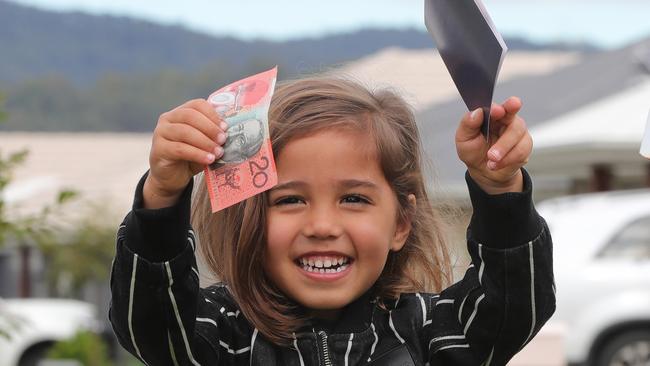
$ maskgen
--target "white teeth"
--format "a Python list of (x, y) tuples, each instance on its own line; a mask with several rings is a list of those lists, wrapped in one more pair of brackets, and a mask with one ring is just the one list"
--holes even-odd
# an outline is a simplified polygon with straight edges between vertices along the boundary
[(298, 262), (304, 270), (309, 272), (316, 273), (336, 273), (344, 271), (349, 266), (350, 258), (348, 257), (303, 257), (298, 260)]
[(304, 265), (303, 268), (306, 271), (316, 273), (338, 273), (343, 271), (347, 269), (348, 265), (346, 263), (345, 265), (341, 265), (336, 268), (319, 268), (314, 266)]

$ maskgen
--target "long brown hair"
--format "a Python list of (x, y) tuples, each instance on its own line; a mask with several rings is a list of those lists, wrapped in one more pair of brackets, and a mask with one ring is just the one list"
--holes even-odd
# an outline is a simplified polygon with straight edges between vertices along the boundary
[[(398, 252), (390, 252), (385, 268), (374, 286), (376, 296), (385, 299), (397, 298), (400, 293), (421, 291), (438, 292), (450, 282), (451, 266), (447, 249), (442, 218), (429, 201), (422, 172), (422, 150), (413, 112), (403, 99), (389, 90), (372, 91), (353, 81), (334, 78), (308, 78), (280, 84), (274, 94), (269, 111), (270, 136), (275, 157), (293, 139), (326, 129), (353, 128), (369, 132), (374, 139), (381, 167), (399, 202), (398, 220), (410, 220), (411, 229), (404, 247)], [(226, 284), (248, 321), (268, 339), (279, 345), (286, 345), (290, 342), (292, 333), (305, 324), (299, 305), (279, 291), (263, 271), (266, 246), (266, 217), (267, 195), (261, 194), (211, 215), (206, 184), (200, 178), (192, 207), (192, 223), (200, 239), (200, 249), (206, 263), (220, 281)], [(416, 198), (416, 205), (410, 205), (408, 197), (412, 193)]]

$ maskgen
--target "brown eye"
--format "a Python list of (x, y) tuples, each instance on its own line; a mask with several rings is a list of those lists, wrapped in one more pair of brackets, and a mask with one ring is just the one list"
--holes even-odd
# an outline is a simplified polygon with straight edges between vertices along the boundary
[(285, 196), (287, 197), (282, 197), (275, 201), (274, 204), (277, 205), (295, 205), (299, 204), (304, 203), (303, 199), (297, 196)]
[(342, 200), (342, 203), (361, 204), (369, 204), (370, 202), (368, 199), (361, 195), (357, 194), (346, 195)]

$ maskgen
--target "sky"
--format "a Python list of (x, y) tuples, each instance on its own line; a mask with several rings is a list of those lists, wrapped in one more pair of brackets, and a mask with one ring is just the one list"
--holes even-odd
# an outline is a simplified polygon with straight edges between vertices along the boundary
[[(201, 0), (166, 1), (156, 0), (11, 0), (20, 3), (58, 11), (82, 11), (94, 14), (106, 14), (135, 17), (164, 24), (180, 25), (193, 30), (215, 35), (229, 35), (246, 39), (261, 38), (281, 40), (343, 32), (371, 26), (387, 28), (414, 28), (424, 30), (423, 17), (423, 0), (235, 0), (231, 1)], [(616, 48), (645, 37), (650, 37), (650, 0), (484, 0), (485, 5), (498, 30), (505, 36), (518, 36), (541, 42), (562, 41), (587, 41), (604, 48)]]

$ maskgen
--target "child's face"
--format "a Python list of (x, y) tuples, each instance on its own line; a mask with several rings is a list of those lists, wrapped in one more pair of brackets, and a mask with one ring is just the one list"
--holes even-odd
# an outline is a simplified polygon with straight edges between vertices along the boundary
[(409, 223), (398, 222), (398, 200), (382, 173), (372, 138), (364, 132), (324, 130), (313, 135), (292, 140), (286, 145), (277, 158), (278, 185), (269, 192), (269, 208), (267, 212), (267, 255), (264, 268), (272, 280), (285, 294), (318, 314), (328, 314), (349, 304), (369, 289), (381, 274), (390, 250), (399, 250), (404, 244), (410, 228)]

